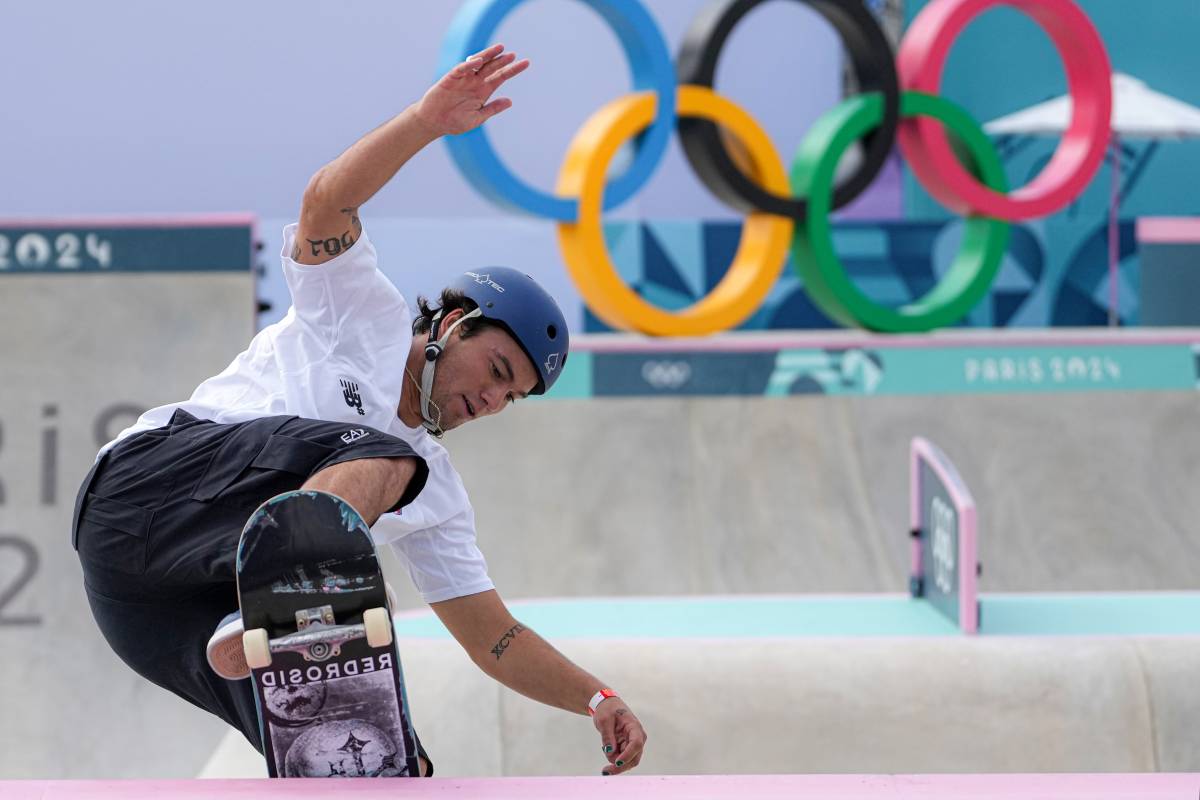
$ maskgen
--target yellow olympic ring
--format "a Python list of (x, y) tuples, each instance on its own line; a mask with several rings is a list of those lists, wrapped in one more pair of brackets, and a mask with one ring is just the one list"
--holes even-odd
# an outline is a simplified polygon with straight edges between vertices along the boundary
[[(603, 193), (609, 164), (620, 146), (647, 128), (656, 116), (656, 93), (642, 92), (624, 96), (604, 106), (587, 121), (572, 140), (555, 188), (561, 197), (579, 197), (578, 221), (558, 223), (558, 236), (567, 268), (591, 310), (611, 327), (662, 336), (698, 336), (722, 331), (739, 325), (759, 308), (783, 271), (788, 255), (794, 226), (792, 219), (759, 212), (747, 214), (738, 248), (727, 274), (707, 296), (683, 310), (671, 312), (646, 302), (622, 280), (608, 255), (602, 224)], [(755, 181), (768, 190), (784, 196), (790, 192), (789, 178), (772, 142), (754, 119), (739, 106), (704, 86), (678, 86), (676, 112), (679, 117), (697, 117), (716, 122), (745, 147)]]

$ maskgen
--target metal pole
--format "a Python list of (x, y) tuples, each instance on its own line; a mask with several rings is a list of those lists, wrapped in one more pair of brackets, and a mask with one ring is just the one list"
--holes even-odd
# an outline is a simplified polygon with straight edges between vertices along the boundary
[(1112, 173), (1110, 205), (1109, 234), (1109, 268), (1110, 296), (1108, 321), (1109, 327), (1117, 327), (1120, 322), (1118, 310), (1119, 254), (1119, 217), (1120, 149), (1119, 135), (1114, 131), (1111, 137), (1111, 169)]

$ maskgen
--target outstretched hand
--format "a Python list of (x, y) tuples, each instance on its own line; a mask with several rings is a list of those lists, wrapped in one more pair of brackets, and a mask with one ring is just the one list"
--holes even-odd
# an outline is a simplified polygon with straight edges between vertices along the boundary
[(531, 63), (526, 59), (518, 61), (514, 53), (505, 53), (503, 44), (495, 44), (454, 67), (428, 90), (417, 106), (417, 114), (424, 123), (439, 136), (464, 133), (477, 127), (492, 117), (511, 107), (512, 101), (505, 97), (491, 99), (496, 90), (507, 81), (524, 71)]

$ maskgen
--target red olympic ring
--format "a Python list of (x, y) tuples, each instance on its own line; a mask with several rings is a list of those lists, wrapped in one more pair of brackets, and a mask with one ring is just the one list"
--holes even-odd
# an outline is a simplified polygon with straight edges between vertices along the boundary
[(1010, 5), (1026, 13), (1047, 32), (1064, 62), (1073, 108), (1071, 123), (1050, 162), (1029, 184), (1006, 195), (984, 187), (965, 169), (953, 151), (941, 122), (923, 117), (902, 122), (898, 138), (906, 160), (922, 184), (941, 204), (962, 215), (976, 214), (1013, 221), (1049, 216), (1061, 209), (1082, 193), (1103, 161), (1109, 143), (1112, 107), (1111, 66), (1104, 44), (1088, 18), (1072, 0), (933, 0), (918, 16), (904, 37), (897, 59), (902, 89), (938, 95), (948, 52), (963, 29), (977, 16), (996, 5)]

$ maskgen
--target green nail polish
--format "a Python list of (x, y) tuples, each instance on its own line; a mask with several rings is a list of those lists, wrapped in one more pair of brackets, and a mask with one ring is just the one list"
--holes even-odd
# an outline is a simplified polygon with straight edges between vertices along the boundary
[(603, 749), (604, 753), (608, 754), (613, 752), (613, 746), (609, 745), (605, 745)]
[(617, 767), (621, 767), (625, 765), (623, 760), (619, 760), (615, 763)]

